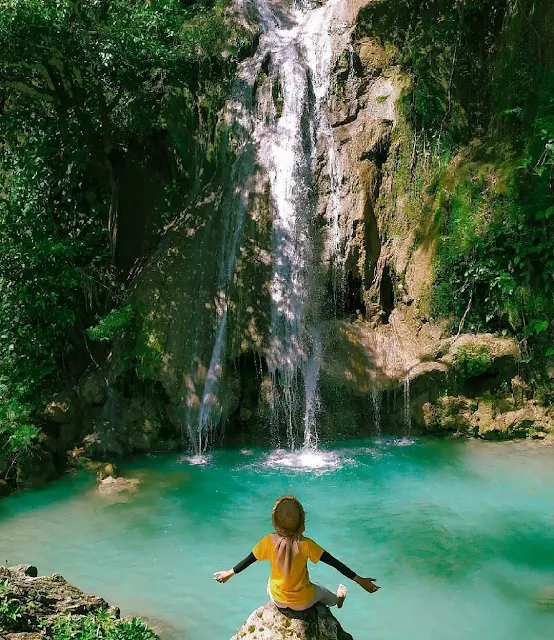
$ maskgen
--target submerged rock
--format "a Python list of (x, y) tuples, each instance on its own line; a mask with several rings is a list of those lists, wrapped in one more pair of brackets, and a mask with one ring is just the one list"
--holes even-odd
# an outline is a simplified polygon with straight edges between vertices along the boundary
[(126, 493), (132, 493), (136, 491), (141, 481), (135, 478), (129, 478), (129, 479), (121, 477), (114, 478), (113, 476), (108, 476), (101, 481), (98, 487), (98, 492), (102, 495), (107, 496), (111, 496), (119, 494), (123, 492)]
[(542, 589), (537, 595), (534, 600), (535, 607), (542, 610), (546, 611), (550, 611), (554, 612), (554, 583)]
[(284, 610), (278, 609), (271, 601), (253, 612), (231, 640), (353, 640), (352, 636), (344, 631), (338, 621), (331, 612), (329, 608), (319, 603), (304, 612), (296, 612), (288, 609)]

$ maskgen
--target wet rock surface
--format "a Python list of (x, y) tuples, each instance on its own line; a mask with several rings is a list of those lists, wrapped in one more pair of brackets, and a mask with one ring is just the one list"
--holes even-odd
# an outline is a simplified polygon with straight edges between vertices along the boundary
[(98, 493), (109, 498), (121, 494), (135, 493), (141, 481), (136, 478), (128, 478), (108, 476), (101, 481), (98, 487)]

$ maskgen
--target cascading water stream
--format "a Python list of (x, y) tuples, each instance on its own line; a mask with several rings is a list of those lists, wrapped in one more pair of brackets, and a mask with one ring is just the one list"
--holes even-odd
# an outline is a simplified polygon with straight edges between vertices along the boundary
[(220, 248), (220, 263), (215, 304), (217, 322), (213, 346), (205, 381), (199, 411), (195, 417), (190, 410), (187, 416), (186, 423), (190, 441), (196, 454), (202, 454), (208, 446), (211, 428), (217, 423), (220, 416), (217, 396), (223, 361), (228, 322), (229, 300), (244, 223), (248, 207), (249, 194), (255, 189), (253, 173), (252, 159), (255, 155), (255, 144), (252, 137), (256, 126), (255, 111), (252, 101), (252, 88), (255, 71), (260, 65), (260, 55), (256, 55), (250, 63), (244, 64), (233, 94), (227, 105), (224, 117), (229, 136), (233, 140), (235, 158), (230, 173), (228, 192), (221, 207), (223, 219)]
[(375, 431), (376, 435), (380, 437), (382, 432), (381, 419), (382, 397), (382, 391), (378, 389), (373, 389), (371, 396), (372, 396), (372, 401), (374, 417), (374, 421)]
[(312, 329), (311, 333), (313, 341), (312, 350), (312, 354), (307, 364), (304, 381), (305, 391), (304, 433), (304, 447), (312, 449), (316, 447), (318, 442), (317, 425), (317, 414), (319, 410), (318, 380), (323, 348), (323, 335), (320, 327)]
[(405, 438), (410, 438), (411, 434), (411, 403), (410, 384), (410, 380), (408, 372), (404, 378), (403, 389), (403, 396), (404, 418), (404, 434)]
[[(210, 427), (219, 420), (217, 394), (224, 356), (228, 317), (229, 297), (251, 182), (240, 157), (248, 157), (240, 148), (254, 150), (250, 155), (265, 171), (271, 185), (271, 205), (273, 212), (270, 338), (266, 358), (272, 383), (271, 396), (273, 419), (276, 425), (285, 424), (289, 448), (295, 449), (302, 437), (305, 448), (317, 445), (316, 417), (318, 405), (317, 383), (323, 339), (321, 329), (313, 330), (321, 321), (321, 256), (317, 253), (323, 243), (316, 229), (317, 194), (315, 184), (318, 145), (325, 150), (325, 169), (331, 187), (325, 215), (329, 232), (327, 243), (333, 260), (340, 262), (340, 176), (336, 161), (333, 135), (328, 116), (328, 101), (334, 50), (343, 51), (348, 45), (348, 30), (337, 31), (337, 18), (346, 0), (331, 0), (321, 8), (310, 0), (298, 0), (292, 9), (271, 0), (245, 0), (257, 12), (261, 33), (258, 49), (254, 57), (240, 66), (238, 86), (249, 89), (239, 91), (229, 103), (227, 110), (231, 123), (240, 121), (242, 135), (237, 139), (239, 149), (234, 180), (238, 190), (233, 196), (233, 206), (226, 207), (217, 302), (217, 328), (198, 415), (196, 432), (190, 420), (189, 434), (201, 453), (205, 448)], [(268, 61), (273, 85), (279, 87), (282, 104), (270, 117), (258, 109), (253, 98), (259, 71)], [(338, 47), (333, 45), (333, 38), (343, 38)], [(254, 170), (250, 159), (250, 174)]]
[(315, 255), (316, 240), (314, 220), (316, 212), (315, 171), (318, 139), (322, 141), (327, 153), (327, 170), (331, 184), (331, 195), (327, 209), (331, 232), (331, 244), (338, 251), (339, 182), (334, 155), (334, 143), (327, 113), (327, 105), (333, 57), (331, 26), (336, 9), (344, 0), (333, 0), (323, 7), (316, 8), (312, 2), (302, 2), (284, 19), (271, 9), (267, 0), (258, 0), (257, 5), (262, 16), (270, 16), (265, 25), (264, 41), (271, 57), (273, 70), (282, 89), (283, 109), (275, 124), (260, 131), (260, 158), (266, 167), (270, 178), (274, 209), (273, 226), (273, 273), (271, 285), (271, 338), (268, 355), (268, 363), (272, 381), (272, 398), (274, 421), (285, 422), (289, 447), (294, 449), (297, 443), (296, 423), (300, 422), (301, 385), (304, 381), (304, 447), (313, 447), (316, 443), (317, 380), (322, 338), (309, 327), (319, 320), (318, 302), (321, 296), (316, 264), (322, 257)]

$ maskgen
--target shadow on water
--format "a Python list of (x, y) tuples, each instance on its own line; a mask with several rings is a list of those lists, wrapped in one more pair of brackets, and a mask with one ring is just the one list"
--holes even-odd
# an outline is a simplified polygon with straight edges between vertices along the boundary
[(493, 558), (497, 562), (535, 572), (554, 572), (554, 533), (546, 525), (545, 519), (534, 516), (523, 510), (494, 510), (490, 513), (468, 521), (462, 518), (457, 510), (447, 506), (421, 503), (407, 506), (403, 503), (381, 504), (378, 516), (369, 522), (365, 517), (352, 518), (348, 526), (350, 530), (362, 531), (368, 539), (386, 547), (396, 565), (402, 569), (439, 578), (447, 577), (452, 580), (466, 580), (469, 575), (475, 574)]

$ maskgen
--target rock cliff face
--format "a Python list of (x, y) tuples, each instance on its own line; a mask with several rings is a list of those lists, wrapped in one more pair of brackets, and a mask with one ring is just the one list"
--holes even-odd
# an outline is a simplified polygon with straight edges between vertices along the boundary
[(235, 88), (220, 121), (220, 172), (201, 188), (197, 202), (169, 225), (158, 250), (147, 260), (135, 283), (136, 328), (112, 351), (105, 381), (84, 380), (77, 397), (59, 397), (47, 408), (60, 450), (75, 443), (75, 433), (87, 433), (86, 454), (95, 457), (175, 445), (184, 440), (200, 451), (224, 430), (231, 440), (293, 440), (297, 446), (316, 422), (321, 436), (334, 437), (389, 432), (455, 433), (489, 438), (547, 434), (551, 429), (550, 417), (539, 407), (521, 401), (522, 385), (517, 382), (519, 349), (511, 339), (484, 334), (467, 336), (447, 319), (433, 320), (429, 304), (437, 240), (427, 227), (413, 225), (409, 192), (398, 176), (405, 174), (406, 123), (397, 105), (411, 82), (399, 66), (399, 50), (358, 28), (358, 11), (369, 3), (363, 0), (332, 0), (316, 9), (306, 4), (304, 21), (284, 1), (236, 0), (234, 13), (256, 37), (257, 49), (240, 67)]
[(244, 624), (230, 640), (353, 640), (352, 636), (344, 631), (328, 607), (318, 604), (304, 612), (295, 612), (291, 610), (279, 610), (271, 601), (253, 612)]
[[(193, 443), (203, 414), (209, 414), (212, 423), (227, 424), (227, 431), (244, 438), (288, 437), (272, 424), (276, 388), (282, 384), (283, 370), (272, 373), (272, 342), (275, 338), (275, 265), (283, 260), (275, 246), (275, 234), (279, 232), (277, 184), (271, 180), (271, 165), (264, 166), (263, 154), (269, 135), (266, 131), (256, 143), (260, 118), (275, 127), (287, 114), (286, 75), (276, 54), (262, 44), (268, 36), (262, 24), (262, 42), (257, 53), (242, 65), (238, 91), (225, 118), (235, 150), (229, 166), (229, 182), (207, 186), (205, 198), (170, 229), (162, 246), (137, 280), (136, 302), (143, 311), (135, 348), (138, 376), (156, 380), (170, 404), (165, 416), (179, 434), (187, 434)], [(409, 370), (428, 357), (428, 350), (398, 337), (403, 333), (410, 336), (417, 321), (417, 308), (396, 310), (402, 299), (397, 260), (399, 254), (404, 255), (405, 271), (410, 263), (407, 230), (398, 229), (398, 236), (382, 247), (378, 202), (391, 187), (385, 170), (398, 120), (396, 103), (408, 82), (395, 62), (395, 51), (367, 38), (355, 38), (357, 12), (366, 2), (339, 0), (328, 4), (334, 7), (332, 27), (326, 27), (325, 17), (315, 12), (312, 19), (330, 31), (330, 46), (326, 115), (317, 115), (312, 178), (294, 188), (310, 188), (316, 232), (309, 263), (301, 267), (311, 272), (304, 284), (309, 303), (304, 310), (317, 330), (297, 350), (306, 366), (293, 371), (297, 386), (292, 385), (288, 395), (296, 397), (299, 405), (307, 404), (309, 363), (312, 359), (321, 430), (331, 436), (372, 431), (373, 422), (371, 392), (400, 387)], [(262, 1), (237, 4), (242, 14), (260, 27), (266, 7)], [(442, 327), (426, 326), (417, 342), (433, 341), (433, 348), (444, 336)], [(352, 415), (335, 412), (337, 398), (346, 393), (355, 395)], [(228, 195), (236, 187), (238, 169), (249, 193), (239, 202)], [(302, 405), (290, 420), (302, 424), (308, 416)], [(222, 288), (221, 269), (231, 268), (228, 283)], [(306, 101), (305, 110), (317, 108), (317, 97)], [(285, 315), (295, 314), (293, 298)], [(312, 38), (319, 43), (320, 33), (315, 27)], [(115, 355), (114, 373), (123, 359)], [(229, 262), (229, 248), (236, 250)], [(301, 343), (301, 333), (292, 337)]]

